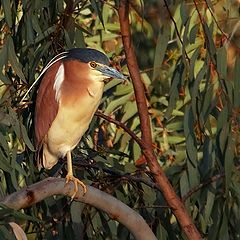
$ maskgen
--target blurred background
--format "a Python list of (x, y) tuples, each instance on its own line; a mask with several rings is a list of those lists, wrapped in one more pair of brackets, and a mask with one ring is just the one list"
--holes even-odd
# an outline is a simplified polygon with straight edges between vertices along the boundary
[[(205, 239), (240, 239), (240, 175), (239, 171), (240, 143), (240, 57), (240, 30), (239, 1), (234, 0), (226, 1), (197, 0), (189, 1), (167, 0), (131, 0), (129, 17), (131, 25), (132, 37), (145, 90), (151, 123), (154, 147), (158, 160), (178, 195), (182, 198), (199, 231)], [(111, 64), (125, 74), (129, 75), (123, 47), (117, 10), (119, 1), (75, 0), (37, 0), (0, 0), (0, 7), (0, 194), (1, 198), (48, 176), (66, 176), (65, 160), (61, 160), (51, 171), (38, 171), (34, 159), (34, 135), (33, 128), (34, 106), (38, 83), (22, 102), (23, 96), (51, 58), (62, 51), (76, 47), (90, 47), (105, 52), (111, 60)], [(114, 196), (141, 214), (150, 226), (158, 239), (185, 239), (177, 222), (159, 190), (155, 189), (149, 169), (137, 143), (119, 126), (95, 116), (89, 130), (73, 153), (76, 175), (86, 183), (94, 186)], [(8, 221), (15, 221), (23, 228), (29, 239), (133, 239), (128, 230), (101, 211), (79, 202), (71, 202), (66, 197), (54, 196), (26, 209), (19, 211), (10, 210), (0, 204), (0, 239), (15, 239)], [(139, 137), (141, 137), (140, 125), (133, 88), (131, 82), (120, 85), (116, 79), (105, 85), (105, 91), (100, 108), (101, 112), (122, 123)]]

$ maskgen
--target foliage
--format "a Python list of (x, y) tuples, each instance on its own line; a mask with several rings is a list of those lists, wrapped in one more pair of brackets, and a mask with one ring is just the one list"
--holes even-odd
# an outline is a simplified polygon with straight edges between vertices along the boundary
[[(151, 120), (154, 145), (158, 159), (177, 193), (183, 200), (202, 235), (209, 239), (239, 239), (239, 186), (240, 182), (239, 167), (239, 120), (239, 76), (240, 62), (238, 44), (239, 8), (236, 1), (165, 1), (169, 6), (165, 6), (164, 1), (152, 1), (132, 1), (130, 16), (134, 42), (145, 87)], [(0, 147), (1, 198), (49, 175), (64, 176), (66, 171), (62, 160), (51, 172), (38, 172), (34, 164), (33, 127), (34, 105), (36, 89), (30, 93), (26, 100), (21, 102), (23, 95), (39, 74), (43, 66), (55, 55), (65, 49), (88, 46), (105, 51), (117, 68), (128, 74), (123, 49), (117, 13), (117, 1), (66, 1), (60, 0), (25, 1), (0, 0), (0, 25), (1, 29), (0, 66)], [(113, 195), (140, 213), (149, 224), (159, 239), (183, 239), (182, 233), (160, 191), (153, 188), (152, 179), (138, 145), (123, 129), (96, 116), (87, 134), (74, 152), (76, 175), (85, 181)], [(127, 229), (120, 225), (98, 210), (80, 203), (71, 202), (67, 199), (59, 196), (47, 199), (43, 202), (21, 212), (6, 211), (5, 207), (0, 207), (0, 236), (12, 239), (8, 230), (6, 214), (20, 223), (30, 239), (71, 239), (82, 234), (85, 239), (132, 239)], [(132, 84), (120, 85), (116, 79), (106, 85), (105, 92), (100, 109), (107, 115), (123, 123), (137, 136), (141, 136), (138, 114)]]

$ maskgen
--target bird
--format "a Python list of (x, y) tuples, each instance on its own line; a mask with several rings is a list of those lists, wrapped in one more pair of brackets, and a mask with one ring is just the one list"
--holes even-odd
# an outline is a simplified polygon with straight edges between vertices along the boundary
[(60, 53), (51, 60), (42, 71), (40, 75), (41, 80), (36, 99), (34, 123), (35, 129), (35, 143), (37, 154), (37, 164), (39, 168), (51, 169), (57, 163), (60, 158), (67, 157), (67, 168), (66, 183), (72, 181), (74, 184), (74, 190), (73, 199), (78, 189), (78, 185), (82, 186), (84, 195), (86, 192), (86, 185), (73, 175), (72, 157), (71, 152), (77, 145), (85, 133), (88, 129), (94, 114), (100, 104), (104, 88), (104, 83), (112, 78), (116, 78), (122, 80), (126, 80), (125, 76), (115, 69), (109, 66), (110, 64), (109, 58), (103, 53), (95, 49), (89, 48), (74, 48)]

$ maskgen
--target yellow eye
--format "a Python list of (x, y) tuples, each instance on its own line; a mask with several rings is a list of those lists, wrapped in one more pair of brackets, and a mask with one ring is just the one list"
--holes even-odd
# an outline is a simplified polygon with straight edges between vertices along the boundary
[(97, 63), (95, 61), (91, 61), (90, 64), (91, 69), (92, 68), (96, 68), (97, 67)]

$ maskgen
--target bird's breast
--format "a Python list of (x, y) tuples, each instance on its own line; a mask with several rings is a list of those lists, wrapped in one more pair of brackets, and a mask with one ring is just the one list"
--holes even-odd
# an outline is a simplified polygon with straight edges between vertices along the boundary
[(99, 83), (83, 87), (76, 92), (74, 88), (74, 95), (73, 92), (67, 97), (62, 96), (59, 102), (59, 107), (57, 115), (50, 128), (47, 135), (48, 141), (48, 147), (51, 152), (60, 157), (64, 157), (68, 151), (72, 150), (78, 143), (88, 128), (94, 114), (98, 107), (100, 103), (103, 91), (103, 84)]

